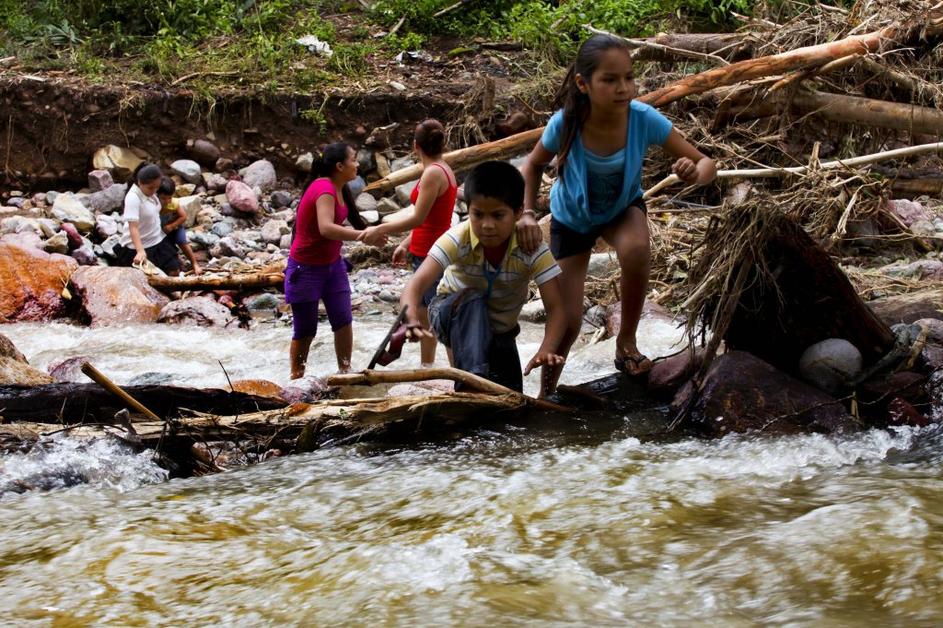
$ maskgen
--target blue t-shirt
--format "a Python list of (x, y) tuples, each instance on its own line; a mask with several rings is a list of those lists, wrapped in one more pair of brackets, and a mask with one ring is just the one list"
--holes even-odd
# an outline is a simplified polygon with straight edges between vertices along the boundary
[[(571, 229), (584, 233), (615, 218), (629, 206), (631, 202), (642, 195), (641, 178), (643, 160), (648, 147), (653, 144), (664, 145), (672, 128), (671, 122), (653, 107), (633, 100), (630, 104), (629, 120), (625, 148), (609, 156), (598, 156), (584, 149), (580, 136), (576, 137), (567, 156), (562, 178), (558, 177), (551, 190), (551, 211), (555, 219)], [(563, 126), (562, 111), (558, 111), (550, 119), (540, 140), (547, 150), (554, 153), (559, 152)]]

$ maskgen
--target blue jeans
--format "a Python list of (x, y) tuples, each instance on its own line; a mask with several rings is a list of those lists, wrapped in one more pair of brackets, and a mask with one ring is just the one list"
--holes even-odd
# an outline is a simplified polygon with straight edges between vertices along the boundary
[[(520, 331), (519, 325), (507, 332), (499, 334), (493, 333), (488, 311), (487, 301), (480, 291), (466, 290), (458, 293), (436, 297), (429, 306), (430, 323), (439, 340), (451, 349), (454, 366), (519, 392), (523, 390), (522, 369), (515, 339)], [(455, 391), (463, 389), (462, 383), (456, 383)]]

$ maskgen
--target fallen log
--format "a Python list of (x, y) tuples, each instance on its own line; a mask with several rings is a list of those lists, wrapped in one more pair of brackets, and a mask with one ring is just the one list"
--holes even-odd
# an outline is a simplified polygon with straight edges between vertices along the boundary
[(803, 91), (793, 94), (779, 93), (745, 105), (731, 107), (727, 119), (753, 119), (779, 115), (788, 110), (800, 114), (812, 114), (830, 121), (855, 124), (872, 127), (889, 128), (936, 136), (943, 136), (943, 111), (933, 108), (860, 97), (820, 92), (808, 92)]
[(925, 195), (937, 198), (943, 198), (943, 177), (923, 177), (925, 178), (903, 179), (896, 179), (892, 181), (891, 188), (894, 193), (903, 196), (915, 197)]
[[(938, 4), (926, 19), (916, 19), (903, 24), (895, 24), (871, 33), (853, 36), (834, 42), (806, 47), (775, 55), (741, 61), (727, 66), (706, 71), (674, 82), (662, 88), (637, 97), (638, 101), (660, 108), (687, 96), (749, 80), (801, 69), (819, 66), (843, 57), (881, 51), (886, 47), (907, 41), (916, 37), (933, 37), (943, 32), (943, 8)], [(488, 159), (504, 159), (530, 150), (543, 131), (543, 127), (510, 136), (499, 140), (449, 152), (442, 157), (456, 171), (466, 170)], [(422, 172), (421, 163), (397, 171), (365, 187), (366, 192), (383, 192), (419, 178)]]
[(148, 282), (152, 287), (162, 290), (173, 291), (196, 290), (243, 290), (281, 287), (284, 283), (284, 272), (273, 272), (269, 270), (263, 273), (224, 275), (174, 276), (162, 276), (148, 275)]
[(752, 56), (754, 35), (747, 33), (662, 33), (654, 37), (626, 40), (630, 47), (636, 48), (632, 58), (637, 61), (677, 61), (682, 56), (676, 51), (708, 54), (729, 61), (738, 61)]
[[(59, 383), (40, 386), (0, 386), (0, 414), (5, 422), (24, 422), (74, 424), (86, 422), (111, 422), (125, 404), (96, 384)], [(200, 389), (172, 386), (125, 386), (124, 390), (160, 417), (178, 416), (183, 409), (220, 414), (237, 414), (284, 407), (285, 402), (269, 398), (218, 389)]]

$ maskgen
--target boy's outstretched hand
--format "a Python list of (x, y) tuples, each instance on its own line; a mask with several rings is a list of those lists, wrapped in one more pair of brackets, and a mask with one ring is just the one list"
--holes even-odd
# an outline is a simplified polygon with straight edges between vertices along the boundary
[(544, 366), (551, 367), (559, 366), (565, 364), (565, 359), (564, 357), (550, 351), (538, 351), (530, 360), (522, 373), (526, 376), (535, 368)]
[(431, 330), (424, 328), (420, 322), (416, 321), (414, 322), (406, 322), (406, 339), (411, 342), (417, 342), (424, 338), (435, 338), (435, 334)]

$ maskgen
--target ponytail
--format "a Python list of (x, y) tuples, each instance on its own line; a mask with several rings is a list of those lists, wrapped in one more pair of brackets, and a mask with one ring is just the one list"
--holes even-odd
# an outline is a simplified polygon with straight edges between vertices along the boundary
[[(336, 170), (338, 165), (347, 160), (348, 152), (351, 148), (347, 143), (337, 142), (325, 146), (315, 153), (311, 171), (311, 176), (304, 186), (304, 192), (316, 179), (324, 177), (329, 178)], [(360, 214), (348, 185), (345, 183), (341, 190), (343, 201), (348, 210), (348, 220), (355, 229), (364, 229), (368, 226)]]

